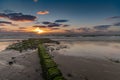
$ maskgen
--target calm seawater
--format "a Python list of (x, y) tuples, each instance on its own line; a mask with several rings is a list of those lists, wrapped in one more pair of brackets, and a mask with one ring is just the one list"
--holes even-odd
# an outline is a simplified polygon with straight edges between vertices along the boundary
[[(64, 74), (65, 75), (69, 73), (70, 73), (74, 76), (70, 78), (67, 79), (70, 80), (120, 80), (120, 63), (116, 61), (120, 61), (120, 42), (118, 41), (72, 41), (68, 40), (66, 41), (61, 41), (61, 44), (59, 45), (55, 45), (51, 44), (51, 47), (49, 44), (49, 49), (50, 47), (51, 49), (50, 54), (54, 56), (55, 57), (53, 57), (57, 64), (61, 65), (59, 66), (61, 70)], [(81, 79), (81, 76), (80, 75), (84, 76), (88, 79)]]
[(11, 44), (11, 42), (0, 42), (0, 52), (5, 49), (6, 49), (7, 46)]
[[(61, 45), (60, 43), (60, 46), (57, 46), (55, 47), (58, 48), (62, 48), (60, 47), (61, 46), (63, 46), (62, 49), (57, 49), (58, 53), (63, 55), (70, 56), (74, 56), (79, 57), (79, 56), (83, 57), (98, 58), (116, 58), (120, 59), (120, 42), (116, 41), (61, 41)], [(0, 39), (0, 51), (4, 50), (7, 46), (15, 42), (17, 40), (15, 39), (16, 40), (12, 39), (13, 40), (9, 39), (11, 40), (5, 39)]]
[(4, 50), (10, 45), (16, 42), (18, 40), (16, 39), (0, 39), (0, 52)]
[[(60, 46), (56, 46), (56, 48), (59, 54), (65, 55), (68, 56), (85, 57), (92, 58), (116, 58), (120, 59), (120, 42), (114, 41), (115, 42), (111, 41), (62, 41)], [(67, 47), (64, 47), (65, 45)], [(63, 49), (58, 49), (61, 48)], [(62, 45), (63, 47), (61, 47)]]

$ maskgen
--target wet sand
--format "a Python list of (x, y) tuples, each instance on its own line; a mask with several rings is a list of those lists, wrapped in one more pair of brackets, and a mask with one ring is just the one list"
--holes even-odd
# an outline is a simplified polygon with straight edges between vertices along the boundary
[[(43, 80), (41, 74), (42, 72), (41, 67), (39, 63), (39, 58), (37, 53), (36, 50), (31, 50), (25, 51), (22, 53), (17, 52), (19, 51), (9, 50), (5, 50), (1, 52), (0, 53), (0, 80)], [(11, 63), (12, 62), (14, 63)]]
[(61, 41), (61, 43), (62, 44), (58, 45), (49, 44), (49, 53), (51, 54), (58, 65), (58, 66), (64, 75), (67, 79), (68, 80), (120, 80), (120, 43), (115, 41), (116, 42), (109, 42), (99, 41), (101, 42), (95, 41)]
[(71, 56), (67, 56), (59, 54), (55, 54), (57, 53), (53, 54), (54, 55), (54, 59), (59, 66), (59, 67), (64, 75), (68, 80), (120, 80), (120, 63), (115, 63), (110, 61), (106, 59), (106, 60), (94, 58), (77, 57)]

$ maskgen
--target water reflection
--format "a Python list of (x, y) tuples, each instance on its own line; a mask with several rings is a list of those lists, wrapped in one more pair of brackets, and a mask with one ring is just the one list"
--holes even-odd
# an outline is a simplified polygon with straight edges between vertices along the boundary
[(50, 47), (55, 49), (52, 51), (57, 51), (57, 53), (68, 56), (75, 56), (80, 57), (78, 56), (93, 58), (103, 58), (103, 59), (107, 57), (108, 58), (115, 58), (119, 59), (118, 58), (120, 59), (120, 42), (114, 42), (98, 41), (62, 41), (60, 45), (55, 45)]
[(9, 41), (11, 42), (2, 42), (4, 41), (0, 42), (0, 52), (6, 49), (7, 46), (13, 43), (14, 42)]

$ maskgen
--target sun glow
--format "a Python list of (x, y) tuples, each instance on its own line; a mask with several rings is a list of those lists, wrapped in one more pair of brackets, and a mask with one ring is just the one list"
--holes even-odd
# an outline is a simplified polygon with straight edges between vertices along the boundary
[(39, 34), (44, 32), (45, 31), (37, 27), (38, 28), (34, 29), (34, 32), (40, 33)]

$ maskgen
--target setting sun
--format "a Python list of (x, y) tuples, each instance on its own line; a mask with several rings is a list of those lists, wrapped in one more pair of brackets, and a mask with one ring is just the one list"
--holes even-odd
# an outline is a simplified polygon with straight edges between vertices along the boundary
[(43, 31), (45, 30), (41, 30), (41, 29), (37, 27), (38, 28), (34, 29), (34, 32), (41, 33), (45, 32)]

